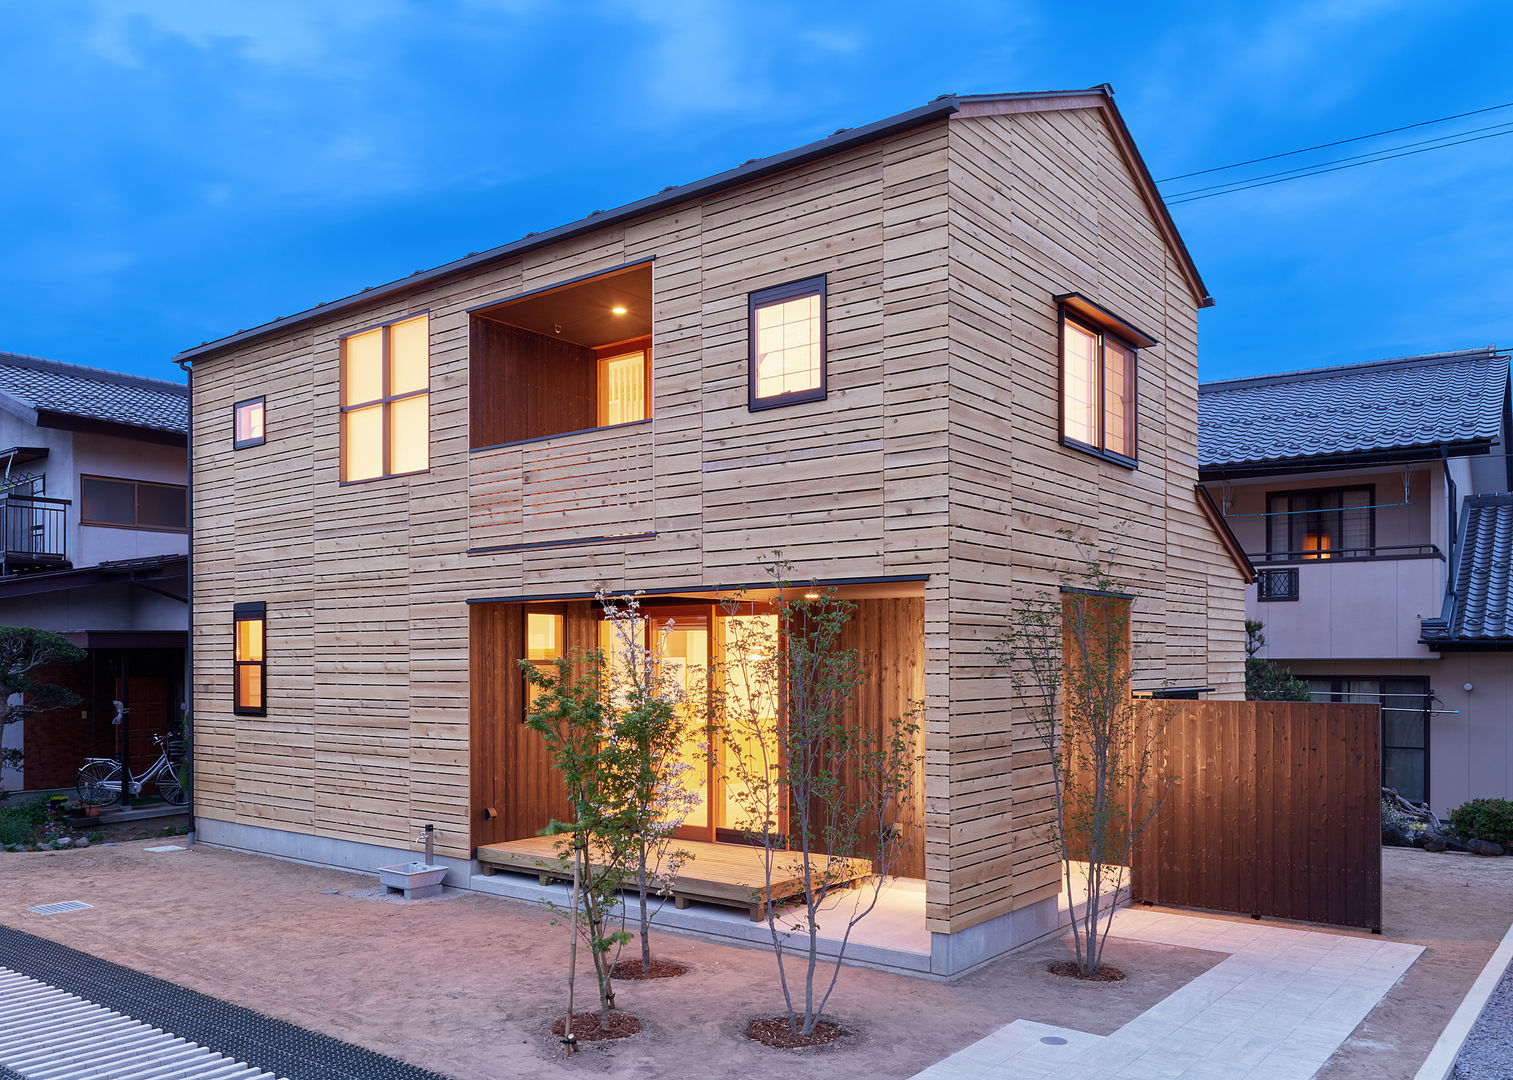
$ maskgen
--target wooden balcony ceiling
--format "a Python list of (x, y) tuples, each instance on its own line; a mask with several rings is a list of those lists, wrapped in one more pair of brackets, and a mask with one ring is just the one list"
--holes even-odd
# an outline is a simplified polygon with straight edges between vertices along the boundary
[[(474, 312), (491, 319), (591, 348), (648, 336), (652, 333), (652, 264), (648, 262), (556, 287), (535, 291)], [(624, 314), (616, 314), (616, 308), (624, 308)]]

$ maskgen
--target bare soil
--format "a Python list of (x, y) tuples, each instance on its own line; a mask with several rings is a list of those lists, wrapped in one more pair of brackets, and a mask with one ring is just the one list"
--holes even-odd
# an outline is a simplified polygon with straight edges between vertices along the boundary
[(618, 981), (635, 981), (671, 978), (686, 974), (689, 969), (686, 965), (677, 962), (657, 959), (652, 959), (649, 971), (643, 973), (641, 960), (637, 959), (627, 959), (616, 962), (611, 969), (611, 977)]
[(746, 1033), (747, 1037), (766, 1046), (782, 1049), (800, 1049), (832, 1043), (842, 1035), (842, 1029), (836, 1024), (821, 1020), (815, 1024), (813, 1032), (808, 1035), (795, 1033), (788, 1017), (783, 1015), (753, 1019), (747, 1026)]
[[(611, 1010), (608, 1015), (608, 1024), (603, 1024), (598, 1011), (576, 1012), (572, 1017), (572, 1035), (577, 1042), (599, 1042), (627, 1038), (643, 1031), (641, 1022), (636, 1017), (617, 1010)], [(551, 1027), (552, 1034), (560, 1039), (565, 1038), (566, 1028), (566, 1019), (559, 1019)]]
[[(645, 1029), (634, 1038), (587, 1044), (569, 1058), (548, 1030), (564, 1009), (569, 932), (541, 907), (457, 890), (427, 901), (379, 897), (374, 878), (196, 845), (178, 852), (149, 853), (150, 840), (72, 851), (0, 855), (0, 922), (461, 1080), (527, 1075), (545, 1078), (661, 1076), (713, 1080), (751, 1073), (767, 1080), (813, 1080), (813, 1054), (772, 1048), (745, 1037), (749, 1019), (783, 1011), (772, 952), (655, 932), (652, 943), (658, 952), (673, 948), (690, 970), (679, 978), (617, 983), (617, 1005), (639, 1018)], [(826, 1080), (908, 1077), (1018, 1017), (1107, 1035), (1222, 959), (1219, 953), (1110, 940), (1105, 957), (1130, 976), (1122, 983), (1090, 984), (1050, 975), (1047, 963), (1070, 956), (1069, 944), (1044, 941), (950, 984), (855, 967), (844, 970), (825, 1011), (847, 1034), (823, 1049)], [(92, 903), (94, 909), (42, 917), (27, 907), (69, 898)]]
[(1094, 973), (1085, 973), (1075, 960), (1063, 960), (1048, 964), (1047, 969), (1054, 975), (1092, 982), (1119, 982), (1125, 979), (1126, 975), (1122, 970), (1107, 964), (1101, 964)]

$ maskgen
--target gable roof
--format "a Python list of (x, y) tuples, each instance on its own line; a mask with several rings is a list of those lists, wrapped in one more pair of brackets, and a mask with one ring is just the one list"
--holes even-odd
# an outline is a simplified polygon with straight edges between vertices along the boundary
[(1470, 496), (1464, 502), (1457, 545), (1457, 563), (1453, 578), (1453, 591), (1448, 597), (1440, 619), (1423, 621), (1422, 640), (1436, 647), (1513, 646), (1513, 527), (1513, 493)]
[(1113, 88), (1106, 84), (1082, 90), (973, 95), (942, 95), (930, 103), (862, 127), (839, 130), (827, 138), (742, 165), (688, 184), (669, 186), (657, 194), (609, 210), (597, 211), (579, 220), (484, 251), (384, 284), (187, 349), (173, 359), (182, 366), (238, 345), (297, 328), (336, 313), (475, 272), (529, 251), (668, 208), (845, 151), (851, 148), (960, 114), (964, 116), (1093, 108), (1105, 115), (1115, 140), (1127, 162), (1200, 308), (1214, 303), (1113, 100)]
[(1461, 453), (1481, 452), (1501, 436), (1509, 383), (1509, 355), (1493, 346), (1482, 348), (1199, 384), (1199, 464), (1204, 473), (1235, 468), (1273, 466), (1278, 472), (1301, 459), (1324, 459), (1446, 449)]
[(44, 359), (15, 353), (0, 352), (0, 408), (35, 426), (95, 431), (183, 444), (187, 438), (189, 403), (186, 384)]

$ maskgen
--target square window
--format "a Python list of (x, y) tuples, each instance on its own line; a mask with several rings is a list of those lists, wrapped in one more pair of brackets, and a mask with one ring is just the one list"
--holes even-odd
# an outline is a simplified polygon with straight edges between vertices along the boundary
[(1157, 342), (1075, 293), (1057, 297), (1061, 313), (1061, 442), (1133, 468), (1138, 462), (1138, 348), (1153, 346)]
[(428, 315), (423, 314), (346, 336), (341, 343), (341, 480), (346, 483), (423, 472), (429, 469), (429, 340)]
[(825, 339), (825, 277), (817, 277), (749, 294), (748, 407), (753, 410), (826, 398)]
[(265, 443), (265, 397), (259, 397), (234, 404), (234, 448), (238, 449), (261, 445)]

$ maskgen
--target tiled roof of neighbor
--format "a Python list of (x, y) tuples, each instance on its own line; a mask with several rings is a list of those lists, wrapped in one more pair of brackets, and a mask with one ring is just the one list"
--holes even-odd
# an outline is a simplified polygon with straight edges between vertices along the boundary
[(0, 395), (29, 413), (49, 412), (91, 420), (174, 433), (188, 434), (188, 387), (180, 383), (71, 364), (16, 353), (0, 352)]
[(1499, 436), (1509, 377), (1509, 355), (1489, 345), (1480, 349), (1403, 358), (1204, 384), (1199, 385), (1200, 466), (1205, 468), (1492, 441)]
[(1513, 536), (1513, 494), (1503, 493), (1468, 497), (1463, 509), (1454, 605), (1448, 626), (1440, 625), (1434, 637), (1460, 643), (1513, 642)]

